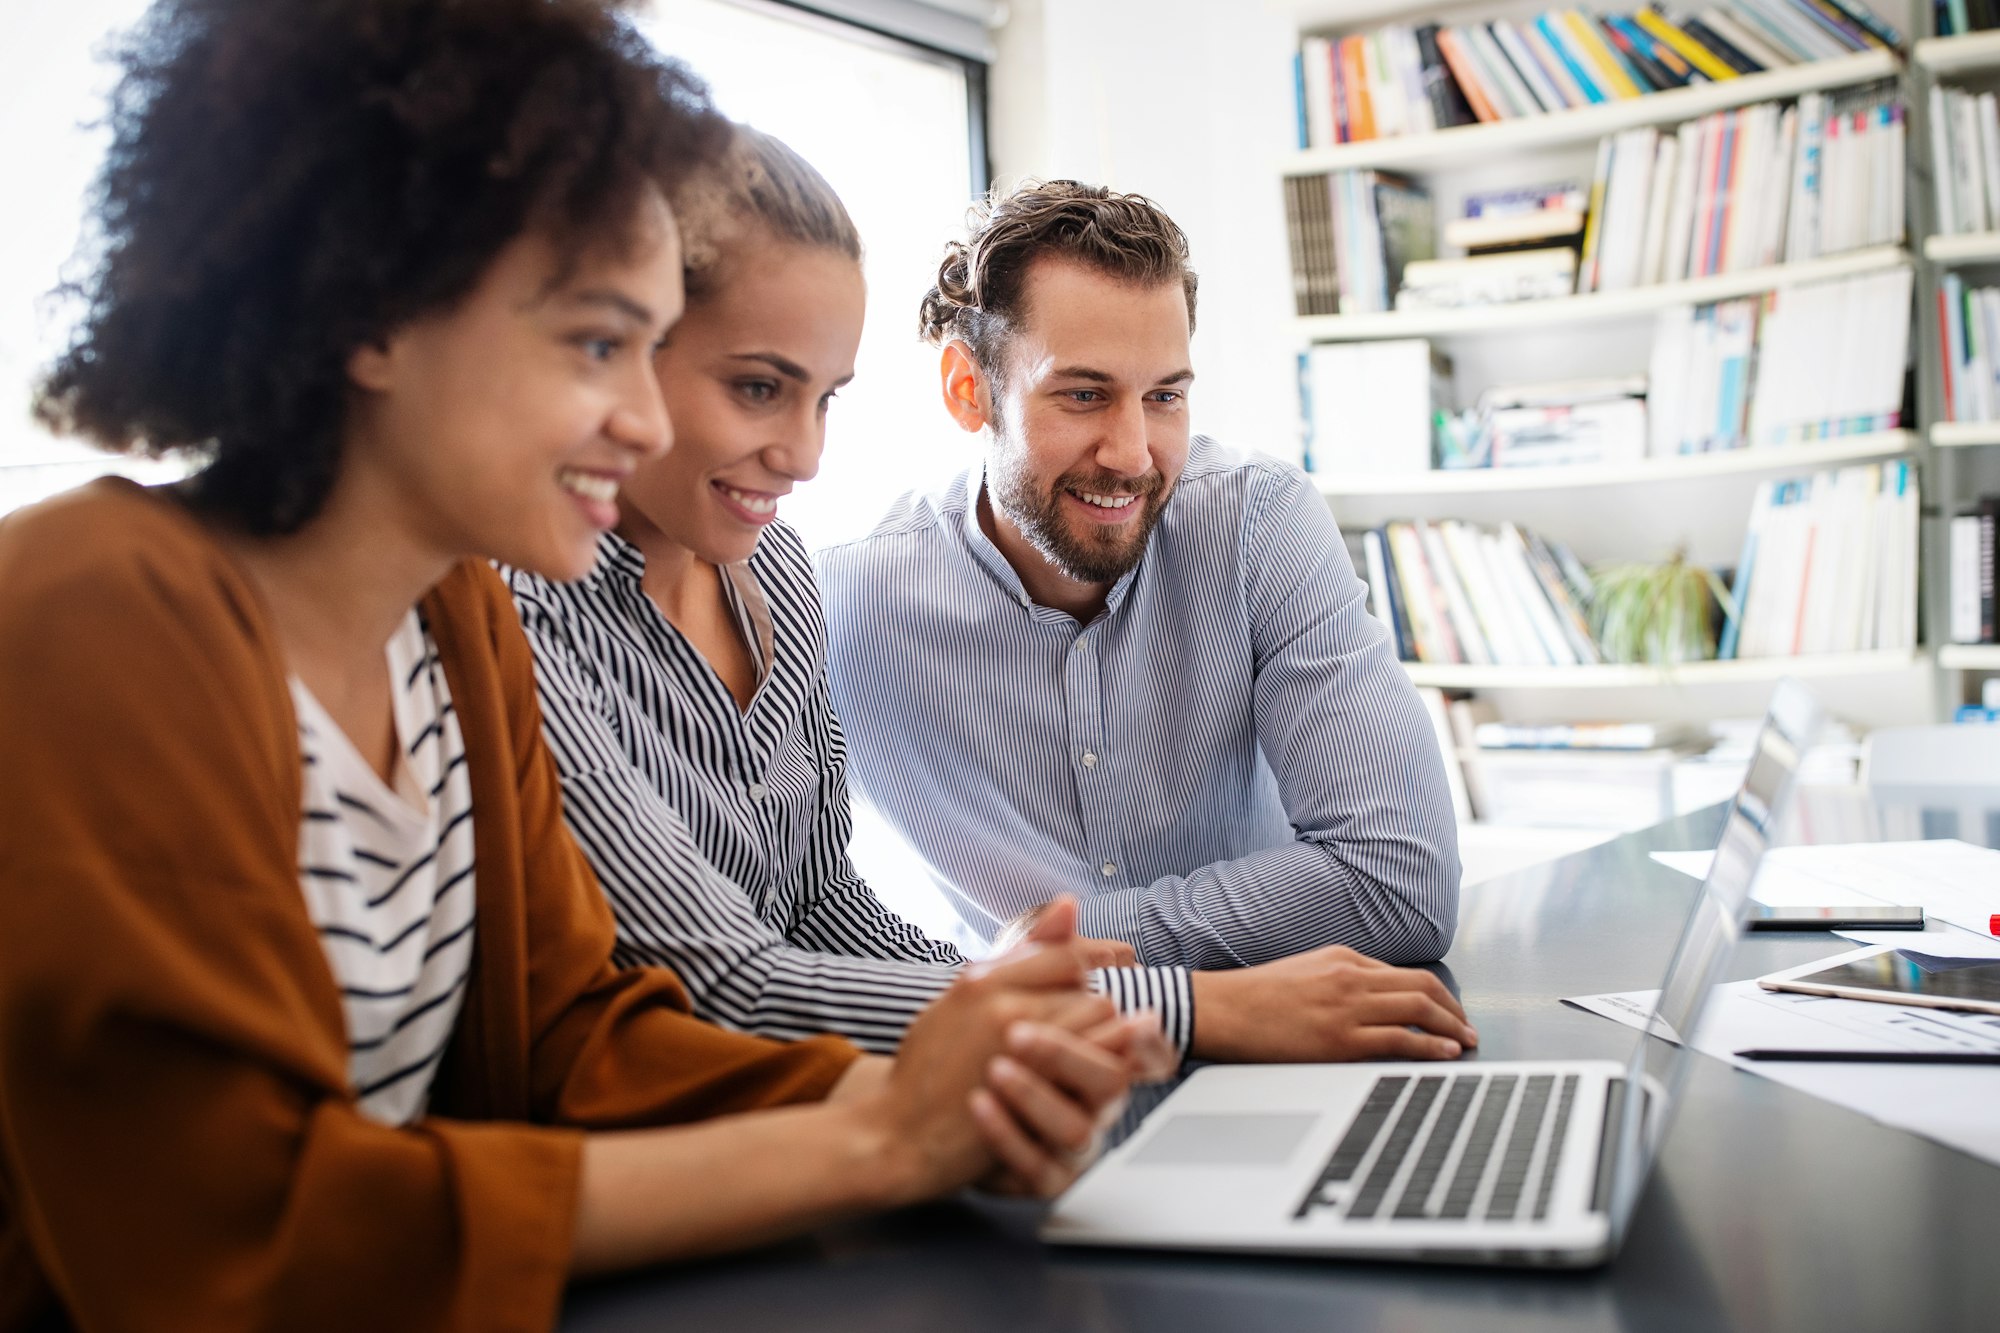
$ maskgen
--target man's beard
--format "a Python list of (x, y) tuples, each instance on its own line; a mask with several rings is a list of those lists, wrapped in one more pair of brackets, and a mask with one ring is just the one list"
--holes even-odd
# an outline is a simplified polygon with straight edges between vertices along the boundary
[[(1018, 452), (1010, 464), (988, 470), (993, 502), (1043, 557), (1070, 579), (1085, 584), (1113, 584), (1138, 563), (1171, 493), (1157, 469), (1135, 479), (1086, 468), (1067, 473), (1040, 491)], [(1138, 494), (1142, 512), (1138, 518), (1110, 528), (1092, 525), (1080, 536), (1064, 516), (1062, 497), (1067, 490), (1103, 495)]]

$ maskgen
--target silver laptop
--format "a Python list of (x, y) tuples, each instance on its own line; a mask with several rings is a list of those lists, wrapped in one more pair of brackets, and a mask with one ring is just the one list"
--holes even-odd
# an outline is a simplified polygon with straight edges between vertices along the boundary
[[(1643, 1032), (1630, 1059), (1319, 1065), (1215, 1066), (1194, 1072), (1126, 1141), (1099, 1161), (1057, 1202), (1041, 1234), (1057, 1243), (1332, 1255), (1455, 1262), (1585, 1266), (1615, 1254), (1653, 1164), (1692, 1056), (1685, 1047)], [(1665, 978), (1652, 1023), (1670, 1033), (1691, 1033), (1739, 935), (1752, 879), (1822, 713), (1806, 689), (1787, 679), (1775, 691), (1746, 776), (1728, 812), (1712, 868), (1688, 916)]]

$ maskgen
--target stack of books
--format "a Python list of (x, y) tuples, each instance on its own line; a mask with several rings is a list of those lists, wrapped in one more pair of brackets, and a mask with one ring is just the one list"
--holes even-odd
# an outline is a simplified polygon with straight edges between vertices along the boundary
[(1957, 273), (1945, 273), (1939, 285), (1937, 317), (1943, 348), (1944, 403), (1948, 421), (2000, 421), (2000, 288), (1969, 288)]
[(2000, 528), (2000, 496), (1986, 494), (1977, 501), (1972, 512), (1951, 518), (1949, 530), (1949, 632), (1952, 643), (1992, 644), (2000, 641), (2000, 625), (1996, 623), (1996, 528)]
[(1543, 114), (1873, 49), (1897, 49), (1902, 37), (1859, 0), (1725, 0), (1696, 12), (1670, 16), (1650, 6), (1628, 15), (1593, 16), (1579, 9), (1548, 12), (1530, 21), (1451, 26), (1401, 24), (1335, 38), (1306, 37), (1293, 69), (1298, 145), (1313, 148)]
[(1900, 267), (1874, 274), (1784, 288), (1760, 297), (1662, 310), (1655, 323), (1648, 394), (1649, 454), (1664, 457), (1889, 430), (1901, 423), (1913, 282), (1912, 270)]
[(1893, 95), (1867, 92), (1840, 97), (1808, 92), (1793, 107), (1767, 103), (1726, 111), (1683, 124), (1675, 134), (1644, 127), (1606, 138), (1599, 147), (1577, 291), (1611, 291), (1805, 260), (1871, 245), (1900, 244), (1904, 238), (1905, 116)]
[(1717, 654), (1724, 659), (1911, 649), (1915, 646), (1919, 496), (1915, 466), (1905, 459), (1817, 473), (1809, 478), (1765, 481), (1758, 488), (1730, 593), (1730, 616)]
[(1476, 448), (1493, 468), (1604, 465), (1639, 461), (1646, 456), (1648, 437), (1646, 403), (1647, 382), (1644, 376), (1493, 387), (1480, 396)]
[(1323, 176), (1286, 177), (1287, 216), (1296, 313), (1303, 315), (1376, 312), (1390, 310), (1392, 295), (1403, 285), (1409, 265), (1430, 259), (1435, 253), (1435, 223), (1429, 194), (1420, 183), (1390, 173), (1375, 171), (1343, 171)]
[(1979, 94), (1934, 85), (1930, 91), (1932, 158), (1937, 208), (1937, 231), (1941, 234), (1973, 234), (2000, 230), (2000, 99), (1991, 91)]
[(1450, 308), (1562, 296), (1573, 293), (1586, 220), (1587, 196), (1574, 182), (1474, 193), (1465, 198), (1463, 215), (1445, 224), (1444, 243), (1465, 252), (1465, 258), (1429, 260), (1407, 266), (1394, 298), (1397, 309)]
[(1371, 610), (1392, 632), (1402, 660), (1432, 663), (1527, 666), (1597, 664), (1604, 659), (1586, 621), (1592, 586), (1589, 574), (1566, 547), (1505, 522), (1493, 531), (1455, 520), (1394, 522), (1362, 534)]

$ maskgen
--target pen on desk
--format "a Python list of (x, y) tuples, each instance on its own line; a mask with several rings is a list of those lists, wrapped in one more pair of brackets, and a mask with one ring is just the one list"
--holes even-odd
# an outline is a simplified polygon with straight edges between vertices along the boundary
[(1733, 1052), (1737, 1058), (1760, 1061), (1869, 1063), (1900, 1063), (2000, 1065), (2000, 1052), (1949, 1052), (1788, 1049), (1747, 1049)]

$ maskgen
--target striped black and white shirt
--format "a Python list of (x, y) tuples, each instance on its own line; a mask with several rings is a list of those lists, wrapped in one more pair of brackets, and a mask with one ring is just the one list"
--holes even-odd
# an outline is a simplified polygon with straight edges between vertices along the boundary
[[(949, 985), (964, 961), (952, 946), (933, 940), (881, 904), (850, 863), (845, 740), (827, 699), (823, 621), (811, 564), (795, 532), (781, 523), (768, 528), (750, 561), (724, 570), (724, 593), (758, 667), (758, 686), (747, 711), (643, 591), (644, 555), (615, 533), (603, 536), (595, 569), (576, 584), (558, 584), (521, 571), (506, 571), (535, 657), (546, 734), (562, 775), (564, 814), (599, 876), (617, 918), (620, 962), (667, 966), (682, 976), (698, 1014), (736, 1028), (783, 1039), (832, 1032), (873, 1050), (893, 1050), (917, 1013)], [(1158, 1010), (1168, 1036), (1185, 1049), (1192, 1020), (1187, 976), (1179, 969), (1115, 969), (1098, 973), (1094, 982), (1125, 1010)]]
[(976, 467), (935, 494), (905, 496), (869, 536), (819, 553), (833, 704), (847, 723), (853, 785), (918, 852), (968, 924), (985, 935), (1060, 889), (1080, 896), (1083, 934), (1127, 940), (1144, 962), (1219, 968), (1257, 963), (1337, 943), (1394, 963), (1437, 960), (1455, 933), (1459, 872), (1453, 812), (1427, 714), (1366, 601), (1327, 506), (1301, 471), (1270, 459), (1236, 455), (1199, 436), (1140, 563), (1110, 589), (1106, 611), (1087, 625), (1034, 601), (977, 516), (984, 474)]
[(404, 1125), (422, 1116), (435, 1070), (455, 1028), (471, 963), (475, 916), (472, 803), (463, 742), (436, 649), (414, 609), (388, 645), (399, 756), (392, 784), (386, 784), (298, 678), (291, 679), (304, 768), (299, 870), (306, 903), (342, 997), (349, 1047), (349, 1077), (363, 1112), (384, 1123)]

